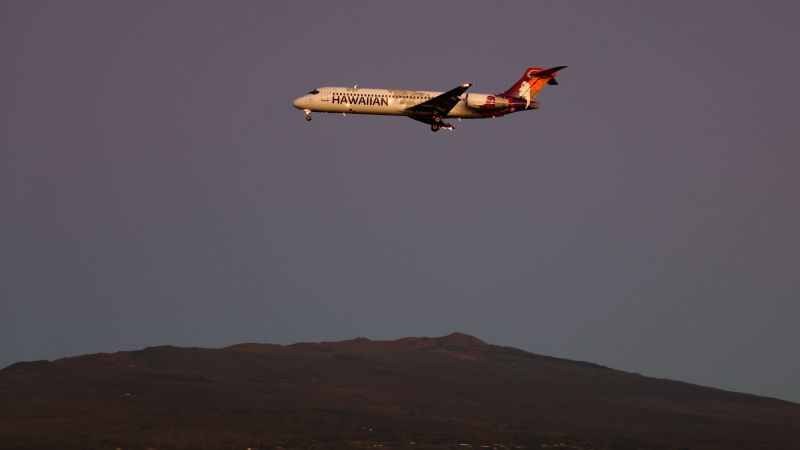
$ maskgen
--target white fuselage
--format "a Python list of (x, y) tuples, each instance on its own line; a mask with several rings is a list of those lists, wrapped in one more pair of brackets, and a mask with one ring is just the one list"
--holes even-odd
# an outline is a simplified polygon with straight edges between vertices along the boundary
[[(443, 92), (409, 90), (363, 88), (351, 87), (323, 87), (318, 89), (319, 93), (305, 95), (294, 100), (293, 105), (297, 108), (305, 111), (335, 113), (358, 114), (394, 115), (407, 115), (405, 111), (408, 108), (424, 102), (440, 95)], [(458, 118), (479, 118), (486, 117), (486, 113), (467, 106), (465, 100), (466, 94), (462, 94), (460, 101), (453, 107), (445, 117)]]

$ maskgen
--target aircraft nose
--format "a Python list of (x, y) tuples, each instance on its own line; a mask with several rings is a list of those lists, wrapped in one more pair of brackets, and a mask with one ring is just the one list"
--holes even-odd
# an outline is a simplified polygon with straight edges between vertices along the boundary
[(303, 104), (304, 97), (299, 97), (293, 101), (293, 106), (298, 109), (303, 109), (302, 102)]

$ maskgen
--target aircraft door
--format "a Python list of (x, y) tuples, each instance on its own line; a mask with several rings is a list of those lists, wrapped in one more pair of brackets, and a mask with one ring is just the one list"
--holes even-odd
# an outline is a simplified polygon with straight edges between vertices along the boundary
[(323, 101), (329, 101), (330, 99), (330, 89), (324, 88), (325, 89), (321, 89), (321, 96), (320, 100)]

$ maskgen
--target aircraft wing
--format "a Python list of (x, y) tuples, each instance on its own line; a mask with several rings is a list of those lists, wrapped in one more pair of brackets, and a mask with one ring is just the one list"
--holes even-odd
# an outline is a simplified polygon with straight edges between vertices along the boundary
[(435, 116), (444, 117), (460, 100), (460, 95), (464, 93), (473, 83), (464, 83), (457, 87), (419, 104), (405, 109), (406, 114), (412, 118), (427, 123), (434, 124), (433, 117)]

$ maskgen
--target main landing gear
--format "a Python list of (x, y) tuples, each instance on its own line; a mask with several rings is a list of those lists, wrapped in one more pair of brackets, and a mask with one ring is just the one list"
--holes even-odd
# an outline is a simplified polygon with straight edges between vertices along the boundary
[(450, 123), (444, 123), (442, 117), (438, 115), (432, 116), (433, 122), (431, 125), (431, 131), (436, 132), (441, 129), (451, 130), (455, 128)]
[(311, 111), (309, 110), (304, 110), (305, 114), (305, 117), (306, 121), (310, 121), (312, 120)]

